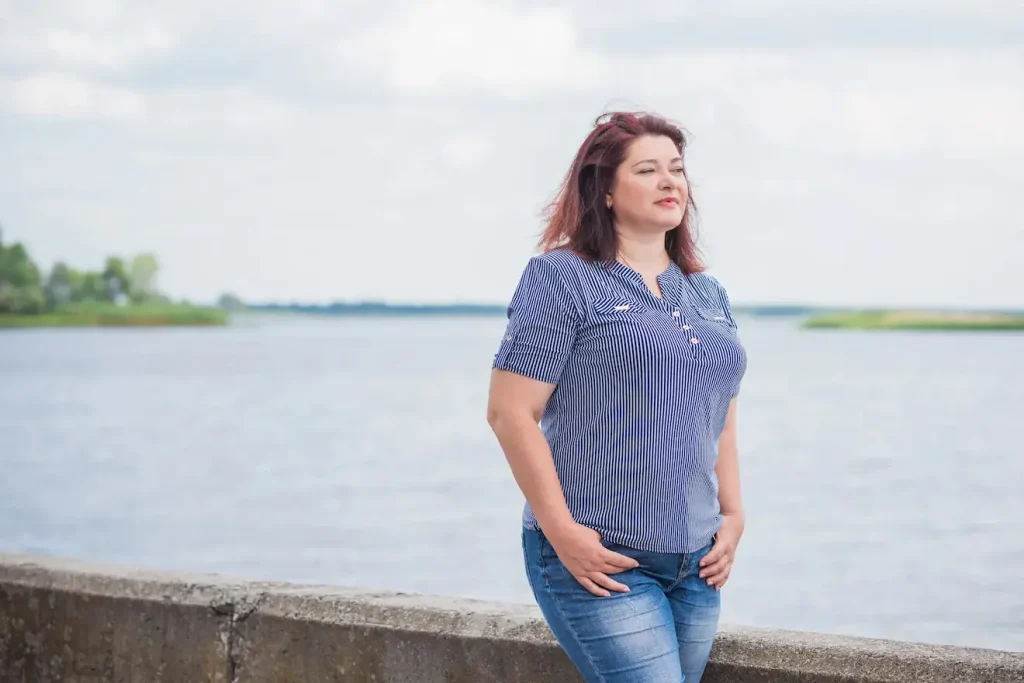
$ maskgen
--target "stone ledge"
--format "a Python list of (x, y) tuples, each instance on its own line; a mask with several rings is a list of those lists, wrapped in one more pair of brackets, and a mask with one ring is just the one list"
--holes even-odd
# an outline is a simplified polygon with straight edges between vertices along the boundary
[[(48, 557), (32, 557), (0, 553), (0, 680), (144, 681), (154, 683), (319, 681), (401, 683), (531, 683), (580, 681), (533, 606), (343, 588), (240, 580), (209, 574), (156, 571)], [(1024, 682), (1024, 654), (792, 631), (722, 626), (704, 682), (709, 683), (839, 682), (1014, 683)]]

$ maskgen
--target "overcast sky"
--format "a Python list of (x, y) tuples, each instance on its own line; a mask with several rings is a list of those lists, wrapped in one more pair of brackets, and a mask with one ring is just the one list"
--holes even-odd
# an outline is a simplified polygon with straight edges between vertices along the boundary
[(541, 228), (539, 215), (597, 114), (616, 107), (653, 109), (682, 123), (693, 136), (687, 162), (701, 216), (701, 241), (710, 269), (737, 302), (990, 306), (1024, 307), (1024, 4), (1016, 0), (763, 0), (630, 4), (605, 0), (535, 1), (257, 0), (134, 2), (111, 0), (0, 0), (0, 219), (6, 240), (24, 240), (44, 268), (61, 258), (79, 267), (98, 267), (107, 253), (156, 252), (162, 264), (161, 287), (176, 297), (210, 300), (227, 290), (251, 300), (507, 301)]

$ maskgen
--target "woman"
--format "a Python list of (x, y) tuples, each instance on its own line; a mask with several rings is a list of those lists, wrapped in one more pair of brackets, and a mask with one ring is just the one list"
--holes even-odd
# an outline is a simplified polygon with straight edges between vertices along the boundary
[(724, 288), (705, 272), (696, 255), (692, 201), (683, 163), (685, 138), (679, 128), (656, 116), (616, 113), (600, 118), (581, 147), (548, 214), (541, 255), (529, 259), (508, 309), (509, 323), (494, 360), (487, 416), (525, 498), (522, 539), (527, 575), (540, 608), (553, 633), (586, 681), (609, 683), (696, 683), (702, 676), (718, 626), (720, 590), (728, 580), (743, 526), (736, 444), (736, 398), (747, 361)]

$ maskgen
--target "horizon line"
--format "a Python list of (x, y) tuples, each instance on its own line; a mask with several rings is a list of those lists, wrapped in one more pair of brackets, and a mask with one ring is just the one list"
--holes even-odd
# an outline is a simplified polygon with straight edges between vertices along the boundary
[[(295, 300), (250, 301), (239, 299), (247, 307), (358, 308), (375, 307), (380, 308), (431, 309), (444, 308), (489, 309), (506, 310), (509, 303), (481, 301), (474, 302), (464, 301), (418, 302), (386, 300), (381, 299), (339, 300), (315, 302)], [(924, 304), (897, 303), (885, 304), (766, 302), (731, 302), (731, 309), (786, 309), (901, 310), (967, 311), (1024, 313), (1024, 307), (984, 305)]]

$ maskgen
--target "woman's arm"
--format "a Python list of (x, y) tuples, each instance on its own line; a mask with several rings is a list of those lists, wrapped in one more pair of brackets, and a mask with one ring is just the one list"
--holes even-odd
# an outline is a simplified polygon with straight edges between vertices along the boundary
[(701, 570), (699, 576), (717, 589), (724, 586), (729, 577), (735, 556), (735, 552), (744, 529), (744, 516), (740, 488), (736, 421), (737, 399), (731, 401), (724, 427), (718, 443), (718, 457), (715, 468), (716, 475), (718, 479), (720, 508), (723, 519), (713, 549), (700, 561)]
[(607, 549), (601, 544), (598, 532), (575, 522), (568, 508), (554, 465), (549, 445), (539, 425), (547, 401), (556, 385), (495, 368), (492, 372), (487, 414), (488, 422), (495, 434), (510, 466), (513, 476), (527, 500), (543, 532), (570, 573), (590, 592), (599, 596), (610, 596), (609, 590), (626, 592), (629, 588), (607, 576), (639, 565), (634, 559)]
[(542, 529), (549, 535), (555, 535), (573, 523), (554, 466), (549, 445), (539, 426), (545, 405), (555, 389), (554, 385), (503, 370), (492, 370), (487, 419), (496, 436), (510, 466), (513, 476), (528, 502)]
[(727, 415), (726, 422), (718, 442), (718, 457), (715, 468), (719, 484), (719, 500), (721, 512), (724, 516), (737, 516), (742, 519), (743, 511), (740, 488), (736, 421), (737, 405), (737, 398), (731, 401)]

